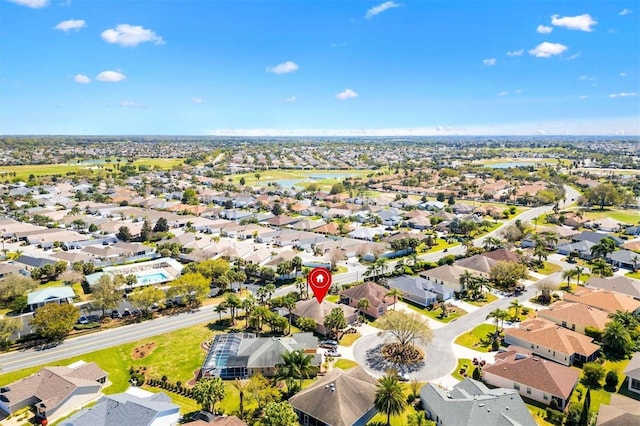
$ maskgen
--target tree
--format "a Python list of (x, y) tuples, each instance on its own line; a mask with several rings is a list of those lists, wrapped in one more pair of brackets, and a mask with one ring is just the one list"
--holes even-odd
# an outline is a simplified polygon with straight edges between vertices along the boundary
[(288, 295), (282, 299), (282, 307), (288, 310), (288, 322), (289, 328), (288, 332), (290, 332), (291, 331), (292, 313), (296, 306), (296, 300), (292, 297)]
[(591, 265), (591, 274), (602, 277), (609, 277), (613, 275), (613, 271), (610, 265), (605, 262), (605, 261), (601, 259), (596, 259), (598, 260), (593, 261)]
[(280, 402), (270, 402), (265, 408), (264, 417), (259, 421), (259, 425), (264, 426), (289, 426), (298, 424), (298, 417), (290, 403), (286, 401)]
[(607, 372), (605, 379), (606, 386), (610, 389), (614, 389), (614, 392), (619, 383), (619, 379), (618, 375), (615, 370), (611, 370)]
[(337, 338), (341, 330), (347, 327), (347, 322), (345, 317), (344, 312), (341, 308), (335, 308), (324, 318), (324, 327), (328, 330), (331, 337)]
[(9, 340), (13, 334), (17, 332), (22, 328), (20, 320), (16, 318), (12, 318), (2, 317), (0, 320), (0, 347), (7, 347), (9, 343)]
[(140, 238), (139, 238), (141, 242), (146, 242), (150, 240), (153, 231), (151, 225), (148, 220), (145, 220), (141, 229), (140, 234)]
[(232, 293), (228, 293), (225, 297), (225, 302), (228, 307), (229, 307), (231, 319), (231, 324), (233, 325), (235, 321), (237, 309), (241, 307), (242, 302), (241, 301), (236, 295)]
[(280, 401), (280, 391), (272, 386), (269, 380), (265, 378), (262, 374), (258, 373), (249, 378), (249, 390), (257, 404), (257, 406), (261, 408), (272, 402)]
[(475, 279), (475, 275), (472, 273), (467, 269), (465, 269), (463, 273), (459, 276), (459, 283), (461, 287), (461, 293), (466, 293), (468, 287), (471, 282), (471, 281)]
[(102, 310), (102, 316), (105, 316), (107, 309), (115, 309), (118, 305), (122, 298), (122, 292), (119, 288), (119, 284), (108, 274), (103, 274), (98, 280), (96, 284), (91, 289), (91, 293), (93, 297), (91, 304), (96, 309)]
[(623, 323), (617, 320), (613, 320), (606, 324), (602, 337), (603, 342), (606, 349), (613, 354), (622, 357), (633, 351), (634, 347), (629, 331), (625, 327)]
[(207, 378), (199, 380), (193, 388), (192, 393), (193, 398), (201, 405), (203, 410), (215, 413), (215, 404), (225, 398), (226, 392), (225, 385), (221, 378), (216, 377), (214, 378)]
[(218, 313), (219, 317), (219, 320), (222, 321), (222, 314), (227, 312), (228, 310), (226, 303), (223, 301), (214, 307), (214, 312)]
[(148, 314), (153, 306), (162, 302), (166, 296), (162, 290), (153, 286), (146, 286), (129, 294), (127, 298), (132, 305), (146, 314)]
[(398, 297), (402, 296), (403, 294), (400, 290), (395, 288), (391, 288), (386, 294), (385, 296), (388, 297), (393, 297), (394, 303), (393, 302), (394, 309), (395, 311), (395, 306), (397, 302)]
[(159, 232), (161, 233), (168, 232), (170, 228), (169, 227), (167, 219), (164, 217), (160, 217), (157, 221), (155, 225), (154, 224), (153, 232)]
[[(502, 309), (498, 308), (497, 308), (489, 312), (489, 313), (486, 318), (487, 319), (493, 318), (495, 323), (496, 328), (495, 332), (498, 333), (503, 326), (503, 324), (504, 320), (509, 318), (508, 312)], [(500, 328), (499, 330), (499, 326), (500, 324)]]
[(306, 317), (299, 317), (296, 321), (296, 325), (301, 331), (306, 332), (311, 332), (315, 330), (316, 328), (316, 324), (314, 320), (314, 319)]
[(600, 205), (600, 210), (603, 210), (605, 206), (610, 206), (619, 205), (623, 199), (623, 193), (611, 184), (607, 183), (603, 183), (593, 188), (587, 189), (584, 193), (584, 199), (590, 204)]
[(371, 306), (370, 301), (366, 298), (362, 298), (358, 300), (357, 304), (357, 308), (363, 316), (366, 312), (370, 307)]
[(569, 290), (571, 289), (570, 284), (570, 280), (575, 277), (575, 271), (574, 269), (570, 269), (568, 270), (564, 270), (561, 275), (562, 277), (562, 279), (566, 279), (567, 281), (566, 289)]
[(378, 319), (378, 326), (381, 330), (390, 332), (396, 339), (401, 346), (407, 346), (417, 341), (426, 344), (432, 341), (433, 334), (428, 321), (425, 317), (415, 312), (394, 311), (390, 311)]
[(425, 426), (429, 425), (429, 420), (427, 419), (425, 411), (421, 410), (419, 410), (414, 413), (409, 415), (407, 419), (408, 421), (408, 426)]
[(603, 366), (598, 362), (591, 362), (583, 364), (583, 374), (582, 381), (584, 385), (591, 387), (600, 387), (600, 383), (605, 376), (605, 370)]
[(582, 275), (584, 271), (584, 268), (579, 266), (575, 266), (577, 267), (573, 268), (574, 274), (575, 272), (576, 283), (579, 287), (580, 284)]
[(172, 298), (176, 296), (182, 297), (186, 302), (188, 306), (192, 309), (200, 305), (200, 304), (207, 296), (210, 290), (210, 285), (208, 280), (201, 273), (195, 272), (197, 273), (189, 273), (180, 276), (171, 282), (169, 290), (167, 292), (167, 297)]
[(287, 351), (281, 355), (283, 362), (280, 364), (276, 365), (278, 371), (277, 376), (283, 378), (295, 378), (299, 379), (299, 385), (302, 389), (302, 380), (307, 379), (316, 372), (316, 367), (312, 365), (313, 355), (304, 353), (303, 349), (297, 349), (299, 350)]
[(520, 263), (517, 263), (505, 261), (500, 261), (492, 267), (489, 273), (490, 278), (497, 287), (512, 290), (520, 279), (524, 279), (528, 276), (528, 272), (526, 266)]
[(579, 426), (589, 426), (589, 413), (591, 401), (590, 390), (590, 386), (589, 388), (588, 386), (587, 391), (578, 423)]
[(25, 295), (29, 292), (38, 288), (38, 283), (33, 279), (17, 273), (10, 273), (0, 281), (0, 303), (9, 303), (16, 297)]
[(37, 315), (31, 321), (31, 325), (37, 334), (50, 341), (55, 342), (63, 340), (71, 331), (79, 318), (80, 314), (79, 308), (70, 304), (63, 304), (49, 303), (37, 310)]
[(387, 416), (387, 426), (390, 426), (390, 417), (402, 414), (407, 404), (402, 386), (398, 379), (398, 374), (384, 374), (378, 381), (374, 401), (374, 405), (377, 411)]
[(236, 378), (232, 384), (233, 387), (238, 391), (239, 397), (239, 418), (244, 421), (244, 400), (245, 394), (250, 391), (250, 382), (247, 380), (243, 380)]
[(126, 242), (130, 241), (132, 238), (131, 232), (127, 226), (120, 226), (118, 230), (116, 237), (117, 238), (121, 241)]
[(519, 314), (520, 310), (522, 307), (522, 305), (518, 299), (515, 298), (511, 301), (510, 305), (514, 310), (514, 321), (519, 321)]

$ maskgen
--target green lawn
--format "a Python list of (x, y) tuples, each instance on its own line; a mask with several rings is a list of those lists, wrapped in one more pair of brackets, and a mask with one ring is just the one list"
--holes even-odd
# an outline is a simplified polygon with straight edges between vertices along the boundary
[(640, 279), (640, 271), (636, 271), (638, 272), (629, 272), (625, 274), (625, 276), (636, 279)]
[(468, 377), (472, 377), (473, 371), (475, 367), (472, 362), (472, 360), (462, 358), (458, 360), (456, 368), (451, 375), (458, 380), (462, 381), (465, 377), (460, 374), (461, 368), (466, 368), (466, 373)]
[(464, 298), (463, 301), (472, 305), (480, 307), (484, 306), (493, 302), (498, 299), (498, 297), (488, 292), (483, 294), (483, 298), (481, 299), (476, 300), (469, 298)]
[(359, 332), (355, 332), (357, 333), (348, 334), (344, 334), (342, 338), (339, 343), (343, 346), (351, 346), (356, 340), (362, 336)]
[(354, 361), (346, 359), (339, 359), (334, 363), (333, 367), (335, 368), (339, 368), (345, 370), (359, 365)]
[(596, 209), (585, 212), (584, 217), (592, 220), (596, 220), (604, 218), (610, 218), (628, 224), (638, 224), (640, 221), (640, 214), (637, 210), (633, 210), (615, 209), (605, 208), (605, 210), (601, 211), (597, 208)]
[[(193, 372), (201, 366), (206, 354), (200, 347), (200, 343), (211, 338), (214, 332), (209, 329), (206, 324), (201, 324), (162, 335), (156, 336), (138, 341), (93, 352), (60, 361), (55, 365), (67, 365), (78, 360), (95, 361), (101, 368), (109, 373), (109, 379), (112, 384), (104, 391), (109, 394), (122, 392), (128, 388), (129, 368), (146, 366), (148, 375), (158, 378), (165, 374), (173, 383), (179, 381), (186, 383), (193, 378)], [(0, 375), (0, 386), (10, 383), (25, 377), (39, 370), (42, 367), (33, 367)], [(134, 360), (132, 356), (134, 348), (154, 341), (156, 346), (151, 353), (139, 360)]]
[(483, 323), (471, 330), (457, 337), (454, 343), (480, 352), (489, 352), (491, 348), (489, 344), (482, 343), (487, 340), (487, 335), (495, 331), (495, 325)]
[(543, 268), (539, 268), (534, 272), (536, 272), (543, 275), (549, 275), (562, 270), (562, 266), (552, 263), (548, 262), (544, 262), (544, 264)]
[(332, 271), (332, 275), (337, 275), (342, 274), (348, 272), (348, 268), (344, 266), (337, 266), (337, 270), (336, 271)]
[[(623, 372), (630, 360), (629, 359), (614, 361), (606, 360), (603, 365), (606, 372), (612, 370), (616, 372), (620, 381), (615, 389), (608, 390), (603, 387), (591, 389), (591, 412), (596, 414), (599, 409), (600, 404), (609, 404), (611, 397), (611, 391), (615, 392), (619, 392), (623, 386), (625, 377)], [(586, 388), (580, 381), (571, 397), (571, 403), (581, 404), (584, 400), (584, 395), (586, 395)], [(578, 397), (580, 393), (582, 393), (582, 397), (581, 401), (578, 401)], [(602, 382), (604, 387), (604, 379)]]
[(408, 308), (409, 308), (419, 313), (429, 317), (440, 322), (448, 323), (462, 316), (466, 315), (467, 312), (462, 309), (458, 307), (449, 308), (448, 312), (448, 316), (445, 318), (441, 318), (442, 309), (437, 309), (429, 310), (418, 306), (406, 300), (404, 300)]
[(340, 297), (339, 295), (328, 295), (323, 299), (331, 302), (336, 303), (339, 301)]

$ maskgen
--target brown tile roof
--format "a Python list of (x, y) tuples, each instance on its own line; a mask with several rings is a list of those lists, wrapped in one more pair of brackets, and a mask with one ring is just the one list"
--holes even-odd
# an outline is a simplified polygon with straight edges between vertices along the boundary
[(351, 426), (366, 413), (373, 408), (377, 383), (361, 366), (348, 370), (334, 369), (311, 386), (303, 390), (289, 399), (292, 406), (296, 409), (331, 426)]
[(586, 284), (588, 286), (628, 295), (636, 299), (640, 299), (640, 280), (634, 279), (624, 276), (616, 276), (607, 278), (593, 277), (588, 280)]
[(618, 310), (633, 312), (640, 309), (640, 301), (636, 300), (629, 296), (604, 290), (586, 288), (582, 288), (574, 293), (565, 293), (563, 297), (565, 301), (580, 303), (601, 309), (607, 312), (614, 312)]
[(497, 261), (501, 261), (518, 262), (521, 260), (519, 255), (512, 251), (505, 249), (500, 249), (485, 253), (484, 252), (484, 256)]
[(494, 365), (485, 366), (482, 372), (492, 374), (544, 392), (565, 399), (569, 398), (578, 380), (580, 373), (576, 370), (551, 361), (541, 359), (535, 356), (521, 354), (516, 351), (511, 350), (496, 355), (496, 361)]
[(549, 319), (557, 323), (564, 321), (569, 324), (575, 324), (584, 327), (588, 326), (597, 328), (603, 330), (605, 326), (610, 320), (607, 312), (601, 310), (587, 305), (563, 301), (560, 301), (553, 304), (547, 309), (538, 311), (538, 316), (544, 318)]
[(305, 317), (314, 319), (319, 324), (324, 324), (324, 318), (335, 308), (339, 308), (343, 310), (347, 318), (355, 314), (356, 309), (352, 307), (342, 304), (338, 304), (324, 300), (320, 304), (314, 297), (313, 299), (297, 301), (295, 309), (291, 312), (298, 317)]
[(389, 291), (388, 289), (372, 282), (366, 282), (362, 284), (355, 286), (343, 291), (341, 294), (357, 301), (365, 297), (370, 303), (372, 308), (376, 308), (380, 305), (386, 303), (388, 304), (393, 303), (393, 298), (385, 296)]
[(522, 322), (518, 328), (513, 328), (505, 330), (505, 336), (512, 336), (543, 347), (565, 354), (571, 355), (575, 353), (587, 357), (598, 351), (600, 347), (592, 342), (592, 338), (586, 336), (559, 326), (548, 320), (540, 318), (536, 318)]

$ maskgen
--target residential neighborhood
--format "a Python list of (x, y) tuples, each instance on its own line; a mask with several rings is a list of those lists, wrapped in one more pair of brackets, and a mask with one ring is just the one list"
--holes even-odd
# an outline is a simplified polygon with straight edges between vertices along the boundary
[[(166, 168), (134, 167), (136, 156), (150, 153), (145, 141), (128, 148), (130, 154), (66, 175), (6, 176), (0, 185), (2, 252), (0, 264), (0, 336), (3, 344), (0, 406), (6, 425), (45, 420), (67, 425), (89, 425), (137, 415), (142, 424), (258, 424), (274, 415), (305, 425), (433, 424), (498, 424), (507, 417), (514, 424), (577, 424), (582, 415), (592, 424), (615, 424), (615, 419), (640, 417), (637, 370), (640, 304), (640, 238), (633, 230), (640, 222), (636, 192), (638, 175), (600, 173), (606, 163), (598, 145), (584, 147), (580, 142), (559, 146), (543, 157), (519, 140), (505, 145), (516, 166), (492, 167), (486, 147), (472, 145), (465, 155), (443, 153), (437, 144), (385, 150), (380, 144), (327, 143), (327, 156), (313, 144), (287, 142), (282, 145), (191, 144), (184, 152), (195, 159)], [(307, 278), (315, 267), (329, 270), (333, 283), (320, 303)], [(54, 405), (43, 380), (65, 380), (73, 386)], [(366, 168), (359, 154), (366, 146), (379, 159)], [(393, 411), (380, 400), (401, 400)], [(601, 207), (596, 190), (610, 193)], [(89, 364), (93, 375), (79, 374)], [(62, 143), (58, 154), (68, 155)]]

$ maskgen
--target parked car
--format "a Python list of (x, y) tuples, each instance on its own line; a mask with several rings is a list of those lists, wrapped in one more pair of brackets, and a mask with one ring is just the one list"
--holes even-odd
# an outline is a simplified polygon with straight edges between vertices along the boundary
[(90, 322), (88, 318), (86, 316), (82, 316), (78, 319), (77, 323), (80, 324), (88, 324)]
[(132, 315), (137, 316), (142, 315), (142, 314), (141, 310), (136, 308), (132, 311)]
[(328, 349), (325, 353), (325, 356), (330, 357), (341, 357), (341, 354), (335, 350), (333, 349), (329, 350)]
[(336, 349), (338, 345), (338, 342), (334, 340), (324, 340), (319, 343), (319, 347), (321, 348)]
[(402, 382), (406, 382), (410, 381), (410, 378), (404, 373), (398, 373), (398, 380)]
[(117, 310), (113, 310), (111, 313), (111, 318), (114, 319), (118, 319), (122, 318), (122, 317), (121, 313)]
[(98, 315), (88, 315), (87, 318), (89, 321), (90, 322), (100, 322), (100, 316)]
[(127, 308), (126, 308), (123, 310), (122, 317), (127, 317), (131, 316), (131, 313), (129, 309)]

